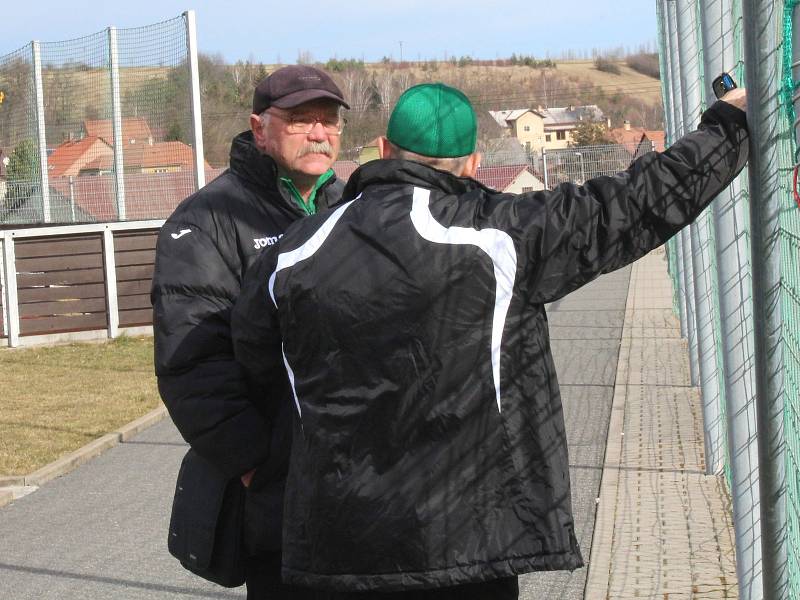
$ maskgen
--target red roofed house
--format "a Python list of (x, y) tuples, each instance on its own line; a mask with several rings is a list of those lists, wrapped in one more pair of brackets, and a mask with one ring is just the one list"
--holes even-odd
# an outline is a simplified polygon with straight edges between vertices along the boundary
[(543, 181), (531, 172), (529, 164), (520, 165), (484, 166), (479, 167), (475, 178), (486, 186), (501, 192), (516, 193), (544, 190), (545, 188)]
[(629, 153), (633, 156), (637, 156), (654, 149), (659, 152), (665, 151), (665, 135), (663, 131), (657, 130), (650, 130), (640, 127), (632, 127), (629, 121), (625, 120), (622, 128), (609, 129), (608, 134), (609, 141), (625, 146)]
[[(139, 144), (125, 147), (123, 153), (123, 165), (126, 173), (167, 173), (194, 170), (194, 153), (191, 147), (179, 141), (172, 141), (168, 142), (155, 142), (149, 145), (145, 144)], [(81, 170), (80, 175), (96, 175), (113, 173), (113, 153), (109, 156), (101, 156), (84, 166)], [(211, 168), (206, 162), (206, 169)]]
[(48, 177), (61, 177), (76, 176), (90, 163), (104, 157), (113, 157), (112, 147), (100, 138), (95, 136), (89, 136), (80, 140), (74, 141), (69, 140), (62, 143), (53, 150), (48, 157)]
[[(195, 190), (194, 175), (195, 165), (193, 148), (179, 141), (155, 142), (146, 120), (142, 118), (122, 119), (123, 154), (126, 219), (164, 218), (169, 215), (178, 203)], [(114, 177), (113, 127), (111, 119), (84, 122), (84, 139), (64, 142), (49, 154), (48, 163), (51, 189), (62, 196), (85, 217), (100, 221), (117, 219), (116, 192)], [(205, 162), (206, 174), (212, 178), (219, 174)]]
[[(146, 119), (140, 117), (122, 118), (122, 140), (124, 145), (137, 144), (153, 144), (153, 138), (151, 130)], [(114, 141), (113, 128), (113, 123), (111, 119), (104, 119), (100, 120), (88, 120), (84, 122), (83, 129), (86, 137), (94, 136), (103, 139), (109, 146), (113, 146)]]

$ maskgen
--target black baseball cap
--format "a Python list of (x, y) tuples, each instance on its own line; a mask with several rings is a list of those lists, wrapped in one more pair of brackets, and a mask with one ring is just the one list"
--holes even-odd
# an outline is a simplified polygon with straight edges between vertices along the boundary
[(349, 105), (344, 100), (341, 91), (329, 75), (318, 69), (304, 65), (292, 65), (278, 69), (260, 82), (255, 89), (253, 100), (253, 114), (259, 114), (273, 106), (280, 108), (292, 108), (309, 101), (324, 98), (328, 98), (349, 109)]

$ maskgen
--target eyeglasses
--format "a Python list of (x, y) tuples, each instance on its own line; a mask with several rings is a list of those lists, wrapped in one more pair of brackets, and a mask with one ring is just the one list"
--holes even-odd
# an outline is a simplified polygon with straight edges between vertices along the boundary
[(289, 115), (285, 116), (275, 112), (268, 111), (269, 114), (287, 123), (287, 129), (290, 134), (310, 134), (317, 123), (321, 124), (326, 134), (331, 135), (341, 135), (347, 122), (345, 118), (338, 116), (325, 116), (306, 114)]

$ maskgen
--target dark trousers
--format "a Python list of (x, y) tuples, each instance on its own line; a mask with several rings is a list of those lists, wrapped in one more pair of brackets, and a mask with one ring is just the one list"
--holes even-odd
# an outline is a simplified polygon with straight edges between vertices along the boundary
[(511, 577), (443, 588), (394, 592), (336, 592), (316, 590), (283, 584), (280, 579), (280, 554), (275, 554), (248, 560), (246, 581), (247, 589), (247, 600), (418, 600), (518, 600), (519, 590), (517, 577)]
[(509, 577), (484, 582), (480, 582), (442, 588), (384, 593), (380, 592), (334, 592), (324, 596), (318, 596), (313, 600), (439, 600), (517, 600), (519, 596), (518, 577)]
[(320, 592), (306, 588), (300, 588), (285, 584), (281, 580), (281, 552), (277, 552), (247, 559), (246, 576), (247, 600), (318, 600), (324, 597), (316, 595)]

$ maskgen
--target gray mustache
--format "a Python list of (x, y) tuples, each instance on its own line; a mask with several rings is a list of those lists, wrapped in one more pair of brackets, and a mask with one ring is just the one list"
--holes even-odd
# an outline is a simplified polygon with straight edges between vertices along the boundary
[(299, 151), (298, 157), (302, 157), (308, 154), (315, 153), (320, 153), (332, 157), (334, 153), (334, 151), (330, 143), (326, 142), (309, 142)]

